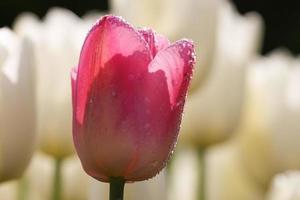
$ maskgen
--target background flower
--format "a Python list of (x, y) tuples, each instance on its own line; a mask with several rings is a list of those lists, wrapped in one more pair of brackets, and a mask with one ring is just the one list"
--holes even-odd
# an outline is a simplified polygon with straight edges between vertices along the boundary
[(188, 99), (183, 120), (181, 139), (185, 142), (194, 144), (203, 147), (222, 141), (230, 136), (233, 132), (239, 121), (241, 107), (244, 97), (244, 90), (245, 76), (248, 63), (255, 57), (258, 52), (260, 39), (262, 32), (262, 25), (261, 18), (255, 13), (250, 13), (245, 16), (239, 15), (233, 6), (227, 2), (223, 2), (218, 14), (218, 32), (212, 69), (209, 73), (203, 86), (192, 92)]
[(69, 70), (77, 64), (81, 45), (88, 30), (88, 28), (94, 21), (89, 19), (83, 20), (68, 10), (57, 8), (53, 8), (48, 13), (42, 22), (37, 17), (30, 13), (21, 15), (15, 23), (15, 31), (20, 35), (29, 37), (33, 42), (34, 46), (36, 70), (37, 74), (36, 82), (37, 92), (37, 105), (38, 119), (37, 130), (39, 134), (39, 139), (40, 149), (45, 152), (58, 158), (62, 158), (72, 154), (74, 150), (72, 142), (71, 131), (72, 124), (70, 83), (69, 78)]
[(288, 172), (276, 175), (273, 180), (271, 188), (268, 196), (268, 200), (296, 200), (300, 198), (300, 176), (299, 171), (290, 171)]
[(21, 38), (16, 35), (10, 30), (6, 28), (2, 28), (0, 31), (0, 182), (11, 179), (20, 177), (28, 164), (33, 153), (35, 145), (35, 112), (34, 71), (32, 48), (31, 44), (27, 39)]
[(239, 130), (242, 134), (240, 136), (240, 146), (241, 158), (247, 168), (256, 178), (260, 183), (267, 187), (274, 175), (279, 172), (292, 169), (299, 169), (300, 165), (299, 155), (300, 151), (299, 145), (300, 133), (299, 135), (300, 125), (298, 122), (300, 118), (300, 98), (299, 94), (300, 72), (300, 63), (298, 59), (293, 57), (284, 51), (278, 50), (265, 57), (259, 58), (253, 62), (249, 70), (247, 86), (247, 101), (245, 105), (243, 117)]

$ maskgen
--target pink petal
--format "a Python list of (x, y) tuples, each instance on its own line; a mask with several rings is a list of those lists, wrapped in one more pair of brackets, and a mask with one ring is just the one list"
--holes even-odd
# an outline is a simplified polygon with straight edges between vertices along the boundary
[(71, 70), (71, 79), (72, 95), (72, 101), (73, 111), (75, 110), (76, 100), (76, 86), (77, 76), (77, 72), (78, 68), (77, 67), (73, 67)]
[(148, 44), (149, 45), (152, 56), (153, 57), (161, 50), (169, 46), (170, 44), (170, 43), (167, 38), (161, 35), (156, 33), (151, 29), (140, 29), (139, 32), (143, 37)]
[(169, 90), (170, 104), (173, 106), (180, 102), (184, 100), (192, 73), (193, 66), (195, 62), (195, 56), (194, 47), (191, 41), (185, 40), (181, 40), (166, 48), (159, 52), (150, 64), (149, 71), (151, 72), (155, 72), (160, 70), (164, 72), (167, 80), (168, 90)]
[(166, 37), (160, 34), (155, 34), (156, 42), (156, 46), (157, 52), (162, 50), (168, 47), (169, 45), (170, 47), (170, 43), (169, 41)]
[[(147, 70), (147, 66), (151, 60), (151, 56), (149, 46), (138, 32), (121, 18), (113, 16), (104, 16), (91, 30), (87, 36), (81, 52), (78, 70), (77, 93), (77, 99), (76, 118), (81, 124), (84, 117), (87, 98), (89, 91), (88, 91), (93, 81), (105, 67), (113, 67), (120, 64), (123, 66), (130, 65), (134, 65), (128, 73), (134, 75), (146, 70)], [(127, 58), (125, 59), (116, 59), (117, 56)], [(104, 79), (109, 76), (103, 75)], [(109, 65), (106, 64), (110, 61)], [(124, 63), (120, 63), (121, 60)]]

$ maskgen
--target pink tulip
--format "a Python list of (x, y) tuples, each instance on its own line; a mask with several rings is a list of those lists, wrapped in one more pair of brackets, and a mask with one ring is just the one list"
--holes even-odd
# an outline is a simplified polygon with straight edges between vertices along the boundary
[(126, 182), (139, 181), (151, 178), (157, 174), (166, 164), (176, 143), (181, 121), (182, 113), (188, 87), (191, 78), (194, 61), (194, 47), (191, 41), (181, 40), (171, 45), (165, 37), (155, 33), (149, 29), (137, 30), (119, 17), (111, 16), (105, 16), (89, 31), (82, 49), (78, 69), (73, 69), (72, 74), (73, 110), (73, 140), (84, 170), (91, 176), (101, 181), (108, 182), (110, 177), (122, 177)]

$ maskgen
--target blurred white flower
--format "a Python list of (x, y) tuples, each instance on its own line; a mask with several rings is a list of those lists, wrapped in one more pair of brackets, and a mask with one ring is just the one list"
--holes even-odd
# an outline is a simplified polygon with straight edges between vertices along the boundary
[(18, 182), (16, 181), (11, 181), (7, 182), (0, 184), (0, 195), (1, 199), (6, 200), (17, 200), (18, 194), (17, 187), (18, 189)]
[(110, 3), (111, 11), (114, 14), (119, 15), (125, 18), (130, 24), (134, 24), (136, 26), (145, 27), (143, 26), (149, 27), (156, 28), (157, 24), (161, 18), (161, 13), (164, 12), (164, 1), (166, 0), (110, 0), (109, 3)]
[(140, 199), (147, 200), (166, 200), (167, 196), (166, 178), (166, 170), (163, 170), (163, 171), (153, 178), (149, 180), (140, 182), (136, 182), (131, 184), (127, 184), (125, 187), (125, 197), (123, 198), (130, 200), (142, 200)]
[(276, 175), (272, 182), (271, 188), (268, 195), (268, 200), (299, 200), (300, 198), (300, 172), (298, 171), (292, 171)]
[[(52, 163), (56, 161), (51, 157), (41, 153), (36, 153), (31, 164), (26, 173), (25, 178), (27, 185), (28, 191), (28, 195), (27, 199), (31, 199), (35, 196), (37, 199), (50, 200), (52, 199), (53, 181), (54, 165)], [(83, 200), (90, 199), (91, 195), (91, 189), (93, 180), (83, 170), (81, 166), (80, 162), (78, 158), (74, 156), (66, 159), (62, 166), (61, 176), (62, 184), (62, 199), (67, 200)], [(97, 189), (101, 189), (100, 183)]]
[(264, 200), (264, 191), (260, 187), (247, 172), (242, 164), (239, 159), (238, 152), (235, 144), (231, 142), (215, 147), (208, 151), (207, 156), (207, 172), (206, 176), (207, 180), (207, 200)]
[[(205, 196), (207, 200), (263, 200), (264, 192), (248, 173), (240, 161), (236, 147), (233, 142), (230, 142), (214, 147), (208, 150), (205, 156), (206, 165), (205, 184)], [(183, 151), (181, 148), (172, 163), (172, 167), (169, 173), (170, 173), (169, 192), (168, 199), (173, 200), (195, 200), (197, 199), (200, 186), (198, 181), (199, 173), (202, 172), (202, 168), (198, 159), (198, 155), (194, 150), (185, 148)]]
[[(164, 170), (159, 174), (155, 177), (151, 179), (146, 181), (140, 182), (129, 183), (125, 185), (124, 194), (124, 199), (133, 200), (166, 200), (167, 196), (166, 179), (166, 171)], [(90, 198), (89, 200), (109, 199), (109, 185), (108, 183), (104, 183), (97, 181), (93, 181), (91, 188)]]
[(193, 149), (184, 148), (186, 149), (177, 149), (176, 156), (173, 158), (171, 167), (169, 171), (168, 170), (169, 175), (168, 190), (168, 200), (196, 200), (197, 196), (197, 190), (200, 186), (197, 179), (200, 175), (201, 167), (198, 162), (197, 155)]
[(240, 115), (240, 111), (244, 97), (245, 72), (249, 61), (255, 57), (259, 46), (262, 28), (262, 22), (260, 17), (255, 13), (250, 13), (242, 17), (229, 2), (223, 2), (218, 15), (218, 20), (216, 48), (211, 70), (202, 87), (193, 90), (186, 103), (185, 112), (183, 119), (181, 133), (181, 139), (199, 146), (204, 147), (222, 141), (230, 136), (238, 123)]
[(35, 60), (37, 68), (37, 79), (36, 83), (37, 87), (38, 132), (40, 137), (40, 146), (41, 150), (58, 158), (62, 158), (71, 154), (74, 152), (72, 138), (71, 106), (70, 69), (78, 64), (80, 50), (85, 36), (91, 26), (95, 21), (88, 19), (83, 20), (70, 11), (58, 8), (50, 9), (42, 22), (32, 14), (27, 13), (20, 16), (16, 21), (14, 27), (15, 31), (20, 35), (24, 35), (30, 38), (34, 42)]
[(254, 61), (249, 68), (247, 90), (247, 99), (241, 124), (239, 129), (240, 135), (240, 141), (241, 159), (251, 174), (255, 176), (258, 181), (265, 186), (269, 184), (273, 176), (277, 173), (294, 169), (300, 169), (300, 147), (299, 143), (300, 139), (300, 84), (300, 62), (299, 58), (294, 58), (287, 52), (278, 50), (265, 57), (260, 58)]
[(145, 26), (150, 27), (159, 32), (164, 34), (173, 41), (183, 38), (188, 38), (193, 40), (196, 48), (197, 62), (196, 74), (194, 75), (192, 83), (192, 88), (198, 87), (200, 80), (204, 77), (205, 73), (210, 67), (213, 58), (214, 50), (214, 46), (216, 38), (217, 18), (218, 13), (222, 0), (110, 0), (112, 13), (123, 16), (127, 20), (137, 26)]
[(26, 39), (22, 39), (6, 28), (1, 28), (0, 31), (0, 182), (11, 179), (20, 177), (27, 166), (34, 150), (35, 144), (35, 103), (34, 72), (32, 48), (31, 43)]

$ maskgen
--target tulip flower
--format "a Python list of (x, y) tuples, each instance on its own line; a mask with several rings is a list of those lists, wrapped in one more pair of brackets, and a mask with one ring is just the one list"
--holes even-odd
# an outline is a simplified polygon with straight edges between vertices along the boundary
[(245, 166), (251, 175), (255, 177), (256, 181), (267, 188), (275, 174), (289, 170), (300, 170), (300, 162), (299, 158), (300, 152), (300, 148), (299, 144), (300, 138), (300, 126), (299, 122), (300, 116), (300, 64), (299, 59), (294, 58), (286, 52), (281, 50), (278, 50), (265, 57), (259, 58), (252, 63), (248, 73), (247, 88), (247, 99), (243, 113), (239, 130), (243, 134), (240, 134), (240, 150), (241, 158)]
[(259, 184), (251, 177), (241, 161), (239, 157), (239, 150), (237, 147), (237, 142), (234, 140), (221, 145), (209, 149), (206, 155), (207, 165), (208, 170), (206, 175), (207, 187), (207, 199), (212, 200), (264, 200), (265, 191), (261, 188)]
[[(53, 158), (46, 154), (38, 152), (34, 156), (24, 176), (27, 183), (27, 190), (23, 198), (29, 200), (33, 199), (46, 200), (52, 200), (53, 190), (52, 186), (53, 184), (53, 174), (55, 173), (55, 169), (53, 165)], [(62, 180), (61, 195), (63, 200), (83, 200), (90, 199), (91, 194), (91, 190), (93, 179), (85, 174), (81, 167), (81, 164), (77, 156), (71, 156), (65, 160), (62, 164), (61, 178)], [(43, 174), (43, 179), (39, 178)]]
[(125, 182), (142, 181), (153, 177), (164, 167), (176, 143), (184, 104), (194, 62), (194, 52), (193, 43), (184, 39), (170, 45), (166, 38), (148, 29), (137, 30), (120, 18), (112, 16), (105, 16), (93, 26), (86, 39), (81, 52), (78, 69), (72, 70), (73, 121), (73, 140), (84, 170), (91, 176), (98, 180), (105, 182), (111, 182), (112, 187), (117, 181), (122, 186)]
[(152, 179), (146, 182), (138, 182), (134, 184), (130, 184), (126, 189), (125, 199), (130, 199), (137, 200), (141, 199), (146, 200), (166, 200), (167, 198), (167, 189), (166, 185), (167, 179), (166, 174), (166, 170), (164, 170)]
[(0, 111), (0, 165), (0, 182), (20, 177), (26, 168), (30, 160), (35, 147), (35, 111), (34, 107), (35, 103), (34, 80), (34, 68), (33, 61), (32, 46), (29, 40), (19, 37), (7, 28), (2, 28), (0, 31)]
[(268, 200), (296, 200), (300, 199), (300, 172), (298, 171), (289, 171), (284, 173), (276, 175), (272, 182), (271, 188), (268, 195)]
[(199, 58), (197, 62), (197, 67), (194, 74), (191, 87), (191, 92), (195, 89), (200, 87), (211, 68), (212, 61), (214, 60), (215, 49), (215, 45), (218, 32), (217, 33), (218, 17), (220, 8), (222, 4), (223, 0), (110, 0), (111, 6), (111, 11), (113, 14), (120, 15), (126, 18), (127, 20), (135, 25), (141, 25), (154, 28), (156, 30), (166, 35), (172, 42), (184, 37), (191, 38), (195, 44), (200, 44), (194, 48), (196, 48), (196, 53)]
[[(36, 83), (37, 99), (37, 110), (38, 114), (37, 123), (37, 131), (39, 135), (39, 147), (44, 152), (61, 159), (70, 155), (74, 152), (71, 133), (72, 124), (71, 111), (71, 96), (68, 76), (68, 72), (71, 66), (75, 65), (78, 56), (80, 52), (80, 48), (75, 41), (82, 41), (86, 31), (82, 31), (74, 27), (81, 23), (78, 17), (69, 11), (58, 9), (52, 9), (46, 16), (44, 21), (40, 22), (37, 17), (31, 14), (24, 14), (15, 22), (15, 29), (18, 34), (29, 38), (33, 41), (35, 54), (35, 62), (37, 67), (36, 71), (37, 75)], [(71, 32), (82, 35), (81, 37), (73, 38)]]
[(75, 152), (72, 140), (71, 127), (72, 129), (71, 100), (71, 94), (69, 80), (69, 69), (77, 63), (81, 47), (88, 29), (92, 24), (90, 17), (86, 17), (82, 20), (72, 12), (65, 9), (52, 8), (41, 22), (35, 15), (29, 13), (20, 15), (15, 23), (14, 28), (18, 34), (30, 38), (33, 42), (35, 57), (34, 61), (37, 67), (36, 72), (37, 76), (36, 81), (37, 89), (36, 87), (37, 99), (36, 105), (37, 113), (37, 131), (39, 135), (39, 149), (44, 152), (56, 158), (53, 162), (56, 166), (58, 172), (53, 174), (60, 174), (61, 163), (66, 157), (70, 156)]
[[(252, 180), (251, 176), (246, 172), (248, 172), (240, 161), (235, 141), (230, 141), (221, 145), (217, 145), (207, 150), (205, 157), (206, 167), (208, 169), (205, 175), (205, 182), (206, 186), (204, 191), (205, 199), (214, 200), (262, 200), (264, 196), (264, 192), (256, 182)], [(179, 150), (172, 162), (172, 167), (169, 172), (172, 176), (170, 178), (170, 185), (168, 199), (171, 200), (180, 200), (184, 199), (191, 200), (199, 200), (199, 194), (201, 186), (197, 179), (201, 175), (202, 167), (199, 163), (197, 153), (191, 148), (184, 148)]]
[(16, 200), (18, 196), (18, 190), (17, 192), (18, 182), (16, 181), (10, 181), (0, 184), (0, 193), (1, 199), (6, 200)]
[(198, 200), (197, 195), (197, 191), (199, 191), (200, 186), (197, 181), (198, 176), (199, 178), (201, 166), (198, 165), (197, 154), (194, 149), (188, 148), (183, 149), (177, 149), (176, 156), (172, 160), (171, 167), (168, 168), (168, 173), (171, 176), (167, 178), (170, 180), (168, 187), (168, 200), (180, 200), (184, 199), (189, 200)]
[(183, 120), (182, 133), (182, 139), (184, 143), (194, 145), (198, 147), (205, 148), (209, 146), (223, 141), (231, 136), (235, 128), (238, 124), (242, 104), (244, 97), (244, 88), (246, 71), (248, 64), (256, 55), (258, 50), (261, 33), (261, 19), (256, 13), (251, 13), (245, 16), (238, 14), (234, 7), (228, 3), (223, 3), (219, 15), (219, 33), (216, 50), (215, 60), (211, 71), (204, 85), (200, 88), (192, 92), (187, 101), (185, 113)]
[[(126, 193), (124, 195), (124, 199), (139, 200), (141, 199), (146, 200), (165, 200), (167, 199), (166, 176), (166, 170), (164, 170), (156, 176), (150, 180), (142, 182), (135, 182), (137, 183), (127, 185), (126, 189)], [(100, 182), (100, 185), (99, 182), (95, 180), (96, 181), (93, 181), (90, 189), (91, 191), (89, 200), (109, 199), (109, 188), (107, 184)]]

